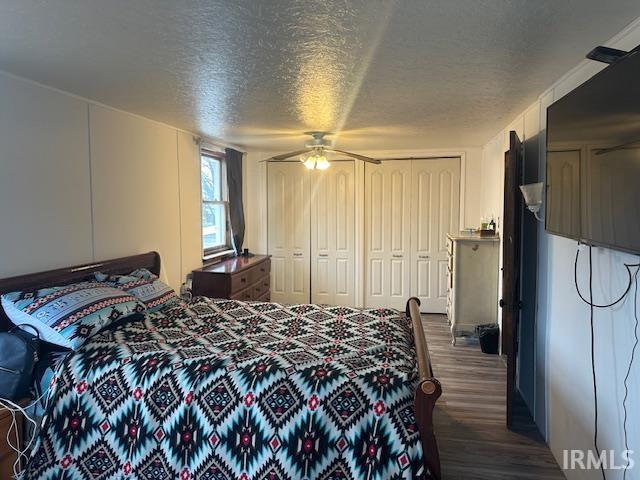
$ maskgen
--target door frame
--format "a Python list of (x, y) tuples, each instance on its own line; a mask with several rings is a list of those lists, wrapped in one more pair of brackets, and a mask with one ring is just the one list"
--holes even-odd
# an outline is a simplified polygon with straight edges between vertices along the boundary
[[(523, 144), (515, 131), (511, 130), (509, 134), (509, 149), (504, 155), (503, 211), (502, 248), (503, 267), (502, 274), (502, 288), (500, 304), (502, 311), (502, 331), (501, 346), (507, 362), (506, 395), (506, 423), (509, 428), (513, 426), (514, 413), (517, 391), (517, 364), (518, 328), (521, 306), (521, 298), (520, 283), (522, 272), (522, 225), (523, 201), (519, 190), (523, 177)], [(511, 233), (507, 230), (511, 223)]]

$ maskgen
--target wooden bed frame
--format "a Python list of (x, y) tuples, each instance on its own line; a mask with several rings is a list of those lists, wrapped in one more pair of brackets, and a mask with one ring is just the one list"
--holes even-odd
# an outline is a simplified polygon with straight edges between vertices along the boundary
[[(441, 480), (441, 470), (438, 450), (433, 427), (433, 411), (437, 400), (442, 392), (440, 383), (434, 376), (423, 328), (419, 308), (420, 300), (413, 297), (406, 302), (406, 316), (411, 319), (416, 350), (418, 373), (418, 382), (414, 399), (415, 416), (418, 426), (423, 447), (425, 468), (434, 480)], [(145, 268), (159, 276), (161, 260), (157, 252), (147, 253), (98, 262), (12, 277), (0, 280), (0, 294), (12, 291), (34, 289), (67, 284), (89, 278), (96, 271), (115, 274), (125, 274), (139, 268)], [(9, 322), (0, 306), (0, 326), (4, 331), (9, 326)]]
[[(159, 276), (161, 263), (160, 255), (156, 252), (147, 253), (98, 262), (40, 272), (7, 278), (0, 280), (0, 295), (13, 291), (35, 289), (68, 284), (90, 278), (94, 272), (100, 272), (114, 274), (126, 274), (140, 268), (145, 268)], [(0, 306), (0, 328), (5, 331), (10, 322)]]
[(420, 300), (413, 296), (406, 303), (406, 316), (411, 319), (415, 344), (418, 372), (418, 383), (415, 394), (414, 401), (415, 418), (419, 428), (423, 451), (425, 467), (434, 480), (441, 480), (441, 467), (438, 448), (433, 425), (433, 412), (436, 402), (443, 392), (440, 382), (435, 378), (423, 327), (419, 308)]

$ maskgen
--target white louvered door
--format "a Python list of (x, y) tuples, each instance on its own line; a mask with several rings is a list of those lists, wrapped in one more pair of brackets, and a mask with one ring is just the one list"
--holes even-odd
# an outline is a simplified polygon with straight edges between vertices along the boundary
[(448, 267), (446, 234), (459, 231), (460, 187), (460, 159), (412, 160), (411, 241), (411, 295), (420, 298), (422, 312), (437, 313), (446, 313)]
[(309, 171), (299, 162), (269, 163), (268, 168), (268, 251), (271, 256), (271, 298), (273, 302), (292, 303), (309, 303), (310, 288), (310, 186)]
[(353, 161), (332, 162), (330, 168), (324, 171), (312, 172), (311, 181), (312, 187), (311, 202), (311, 303), (335, 305), (353, 306), (355, 297), (354, 287), (355, 245), (355, 207), (354, 184), (355, 171)]
[(365, 244), (366, 251), (365, 274), (365, 302), (367, 307), (389, 307), (403, 309), (410, 294), (410, 247), (411, 225), (410, 213), (411, 191), (411, 160), (384, 162), (380, 165), (367, 164), (365, 170)]

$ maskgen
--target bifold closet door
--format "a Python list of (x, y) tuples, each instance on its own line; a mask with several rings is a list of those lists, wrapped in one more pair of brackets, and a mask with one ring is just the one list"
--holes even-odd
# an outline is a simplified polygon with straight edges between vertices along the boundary
[(439, 313), (446, 313), (448, 266), (446, 234), (459, 231), (460, 187), (460, 159), (438, 159), (412, 160), (411, 215), (411, 295), (420, 298), (422, 312)]
[(311, 287), (311, 303), (351, 306), (354, 304), (355, 228), (354, 161), (338, 161), (331, 163), (331, 167), (324, 171), (311, 172)]
[(309, 171), (299, 162), (268, 163), (268, 252), (271, 256), (271, 300), (275, 302), (290, 303), (309, 303), (310, 269), (310, 194)]
[(411, 274), (410, 261), (411, 254), (410, 247), (411, 228), (410, 209), (412, 183), (411, 178), (411, 160), (384, 162), (380, 165), (365, 164), (365, 236), (366, 240), (365, 285), (365, 302), (367, 307), (387, 307), (404, 309), (406, 300), (410, 297), (410, 278)]

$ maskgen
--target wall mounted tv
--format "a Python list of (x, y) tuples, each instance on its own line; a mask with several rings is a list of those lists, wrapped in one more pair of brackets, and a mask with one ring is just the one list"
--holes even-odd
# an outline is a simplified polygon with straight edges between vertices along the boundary
[(546, 188), (546, 231), (587, 243), (640, 254), (640, 51), (634, 51), (603, 70), (588, 81), (551, 105), (547, 111), (547, 165)]

